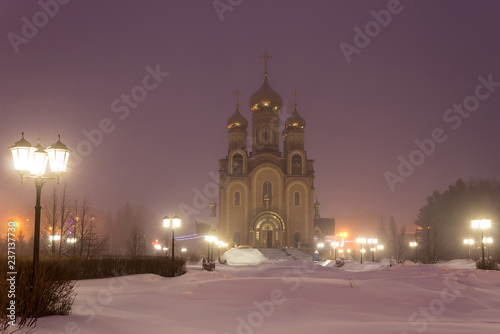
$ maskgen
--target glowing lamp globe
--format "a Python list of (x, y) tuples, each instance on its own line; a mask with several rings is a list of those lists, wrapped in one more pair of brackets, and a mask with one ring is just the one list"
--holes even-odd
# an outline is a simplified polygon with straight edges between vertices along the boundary
[(66, 171), (67, 165), (69, 160), (69, 156), (71, 152), (65, 144), (60, 141), (60, 136), (59, 134), (57, 142), (49, 146), (46, 150), (49, 160), (50, 168), (53, 173), (58, 177), (62, 176)]
[(45, 173), (48, 162), (48, 154), (45, 150), (45, 148), (40, 145), (39, 141), (36, 147), (35, 145), (35, 151), (33, 152), (31, 161), (30, 165), (30, 173), (35, 176), (40, 177), (44, 175)]
[(181, 223), (181, 220), (179, 216), (175, 215), (172, 220), (172, 228), (179, 228)]
[(9, 149), (12, 153), (14, 163), (14, 167), (17, 172), (22, 176), (27, 173), (31, 170), (31, 164), (33, 156), (35, 149), (28, 141), (24, 139), (24, 132), (22, 132), (22, 138), (13, 145)]
[(170, 227), (170, 220), (171, 220), (168, 216), (167, 214), (163, 219), (164, 228), (165, 227)]

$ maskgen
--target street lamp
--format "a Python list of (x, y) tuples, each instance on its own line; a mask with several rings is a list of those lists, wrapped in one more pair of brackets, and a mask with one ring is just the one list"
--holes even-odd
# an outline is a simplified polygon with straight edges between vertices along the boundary
[(371, 246), (372, 258), (372, 262), (376, 262), (374, 260), (375, 249), (377, 242), (378, 244), (378, 239), (376, 238), (368, 238), (367, 242), (369, 242), (367, 243), (374, 246), (372, 248)]
[[(380, 250), (378, 251), (384, 250), (384, 245), (380, 244), (379, 243), (376, 247), (376, 250)], [(375, 248), (374, 249), (375, 251)]]
[(53, 234), (49, 235), (49, 240), (52, 244), (53, 241), (59, 241), (61, 240), (61, 236), (57, 234), (51, 235)]
[(333, 241), (331, 244), (331, 245), (334, 250), (334, 260), (336, 260), (337, 256), (337, 249), (339, 245), (339, 242), (337, 241)]
[[(484, 237), (483, 239), (483, 243), (487, 244), (491, 244), (493, 241), (492, 237)], [(489, 248), (491, 247), (487, 246), (487, 256), (489, 260)]]
[(217, 242), (217, 238), (215, 236), (207, 235), (206, 237), (205, 235), (205, 240), (206, 240), (208, 244), (207, 249), (207, 260), (209, 263), (213, 262), (213, 243), (216, 242)]
[(464, 244), (468, 246), (468, 261), (470, 261), (470, 249), (471, 245), (475, 244), (473, 239), (464, 239)]
[[(46, 148), (42, 147), (38, 141), (37, 146), (32, 146), (24, 137), (24, 132), (22, 132), (22, 138), (9, 148), (12, 153), (15, 171), (21, 176), (21, 183), (25, 178), (35, 180), (36, 190), (35, 223), (34, 238), (33, 267), (33, 285), (35, 278), (35, 274), (39, 259), (40, 228), (41, 212), (40, 197), (41, 199), (41, 190), (44, 183), (50, 180), (57, 180), (59, 183), (59, 178), (65, 173), (71, 151), (67, 146), (60, 141), (60, 136), (59, 134), (57, 142)], [(45, 177), (46, 168), (49, 163), (51, 172), (56, 177)]]
[(172, 231), (172, 242), (171, 240), (172, 248), (172, 263), (172, 276), (174, 276), (174, 261), (175, 255), (174, 251), (175, 251), (174, 247), (175, 237), (174, 233), (175, 229), (180, 227), (181, 221), (180, 217), (176, 215), (171, 219), (170, 219), (167, 214), (163, 219), (163, 224), (165, 228), (170, 228)]
[(410, 247), (414, 248), (415, 250), (415, 263), (417, 263), (417, 247), (418, 245), (416, 241), (411, 242), (409, 243)]
[(364, 251), (363, 244), (366, 243), (366, 238), (357, 238), (356, 241), (358, 243), (360, 243), (361, 247), (360, 253), (361, 255), (361, 261), (359, 262), (363, 263), (363, 255)]
[(472, 228), (481, 230), (481, 238), (482, 256), (482, 260), (483, 268), (487, 267), (486, 266), (485, 262), (484, 249), (484, 239), (483, 230), (487, 229), (491, 227), (491, 220), (489, 219), (482, 219), (478, 220), (471, 220)]

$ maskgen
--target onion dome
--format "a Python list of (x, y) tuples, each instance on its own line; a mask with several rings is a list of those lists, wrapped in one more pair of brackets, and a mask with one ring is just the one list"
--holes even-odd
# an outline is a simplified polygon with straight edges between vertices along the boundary
[(304, 119), (299, 115), (297, 111), (296, 104), (294, 106), (294, 110), (290, 117), (285, 121), (285, 125), (286, 129), (304, 129), (306, 125), (306, 123)]
[(282, 104), (282, 99), (280, 95), (272, 89), (268, 82), (267, 77), (267, 73), (266, 71), (263, 84), (250, 98), (249, 103), (250, 109), (254, 112), (261, 110), (265, 110), (280, 111)]
[(239, 109), (239, 105), (237, 103), (235, 112), (227, 121), (227, 126), (229, 130), (234, 129), (239, 129), (246, 130), (248, 126), (248, 122), (246, 118), (240, 113)]

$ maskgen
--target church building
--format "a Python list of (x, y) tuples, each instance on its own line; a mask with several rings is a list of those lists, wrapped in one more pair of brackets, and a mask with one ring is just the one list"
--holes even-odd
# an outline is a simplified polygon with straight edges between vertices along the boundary
[[(297, 247), (301, 244), (312, 244), (315, 232), (315, 218), (319, 218), (319, 204), (314, 202), (314, 160), (308, 159), (305, 149), (305, 132), (306, 122), (299, 114), (296, 101), (296, 92), (291, 115), (284, 122), (284, 127), (281, 134), (280, 112), (283, 105), (282, 97), (270, 87), (267, 69), (268, 55), (264, 55), (265, 69), (262, 86), (249, 98), (249, 106), (252, 116), (250, 128), (248, 120), (240, 113), (239, 100), (233, 115), (227, 120), (228, 136), (228, 155), (219, 161), (220, 184), (218, 238), (229, 241), (233, 245), (247, 245), (259, 248)], [(333, 228), (333, 219), (329, 219), (329, 225)], [(282, 151), (279, 144), (282, 141)]]

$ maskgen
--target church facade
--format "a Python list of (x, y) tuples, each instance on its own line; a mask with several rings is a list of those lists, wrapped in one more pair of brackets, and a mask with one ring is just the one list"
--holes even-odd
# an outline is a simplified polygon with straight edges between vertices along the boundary
[(263, 84), (249, 99), (249, 106), (252, 116), (250, 128), (248, 120), (239, 112), (240, 105), (238, 101), (234, 114), (227, 120), (228, 136), (228, 155), (219, 161), (220, 192), (219, 197), (219, 221), (218, 234), (221, 239), (230, 241), (232, 245), (248, 245), (259, 248), (296, 247), (301, 244), (312, 244), (314, 235), (315, 206), (319, 209), (318, 203), (314, 203), (314, 160), (308, 159), (305, 148), (305, 132), (306, 122), (298, 113), (296, 100), (293, 105), (293, 113), (284, 121), (284, 129), (280, 132), (280, 114), (283, 104), (281, 96), (271, 88), (268, 78), (267, 61), (270, 57), (266, 54), (264, 58), (266, 63)]

